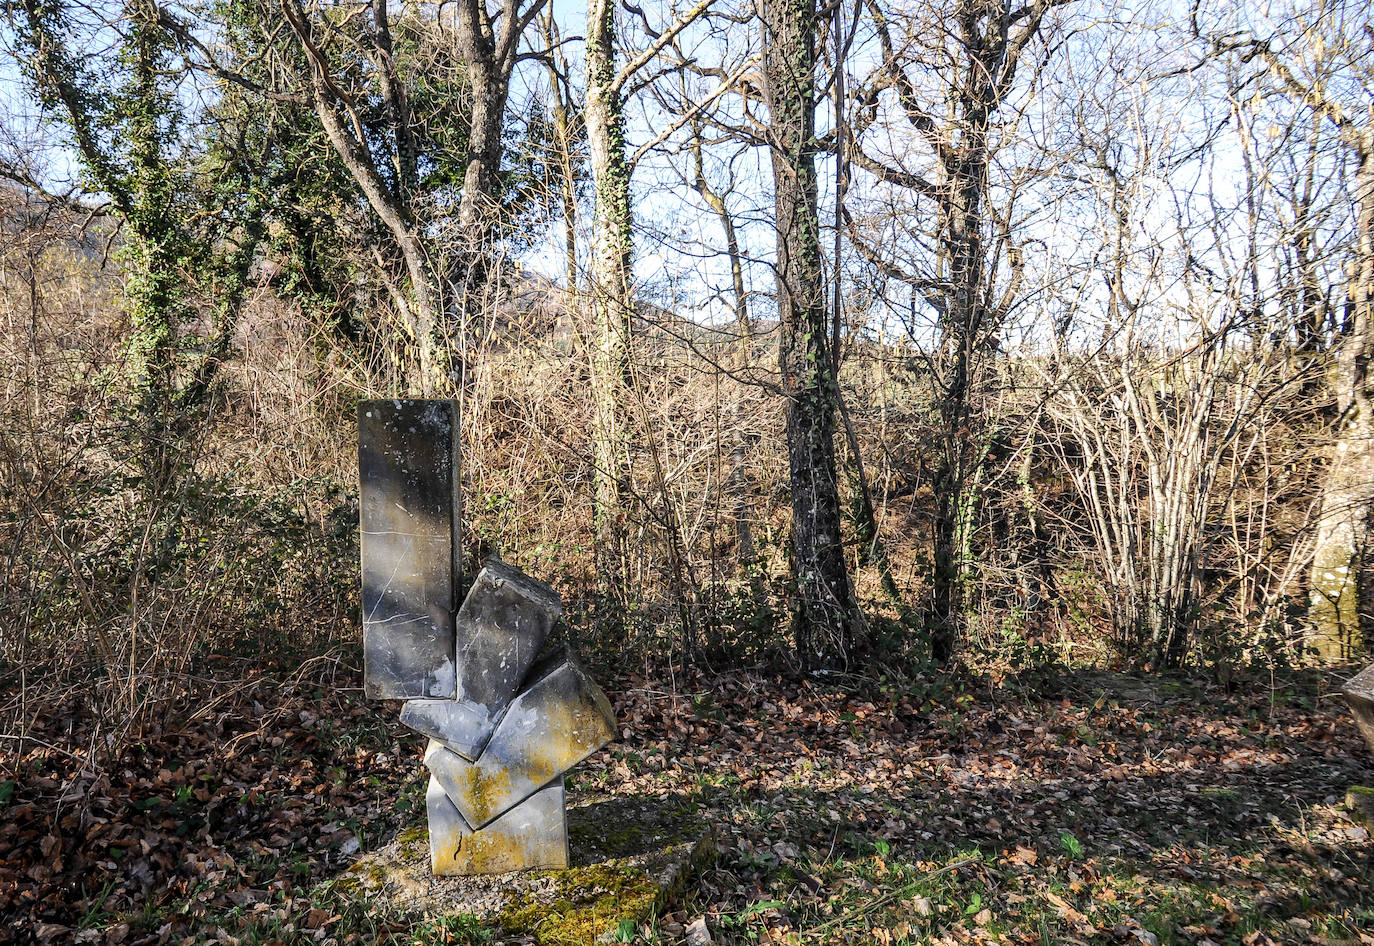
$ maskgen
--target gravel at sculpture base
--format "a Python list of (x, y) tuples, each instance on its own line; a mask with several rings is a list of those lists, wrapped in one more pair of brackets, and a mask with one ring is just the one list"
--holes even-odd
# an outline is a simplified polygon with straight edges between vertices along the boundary
[(435, 875), (422, 831), (402, 831), (386, 845), (362, 856), (345, 875), (387, 912), (394, 911), (417, 922), (426, 918), (463, 916), (471, 918), (495, 946), (538, 943), (548, 946), (575, 946), (614, 941), (615, 934), (627, 924), (636, 928), (665, 912), (682, 891), (689, 877), (709, 863), (715, 852), (714, 835), (696, 805), (686, 796), (621, 797), (583, 792), (568, 800), (569, 863), (567, 869), (537, 870), (501, 875)]
[(371, 698), (407, 698), (400, 721), (430, 739), (424, 760), (432, 773), (426, 797), (433, 873), (465, 876), (564, 865), (568, 862), (563, 774), (613, 739), (617, 728), (610, 702), (566, 649), (534, 663), (564, 609), (553, 589), (498, 559), (486, 562), (459, 608), (453, 599), (458, 580), (457, 408), (452, 401), (361, 401), (359, 408), (359, 443), (364, 645), (364, 692)]

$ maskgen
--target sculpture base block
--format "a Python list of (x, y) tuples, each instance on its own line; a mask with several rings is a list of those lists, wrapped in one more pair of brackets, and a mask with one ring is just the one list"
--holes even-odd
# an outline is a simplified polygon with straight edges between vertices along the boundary
[(1345, 803), (1354, 820), (1365, 826), (1367, 829), (1374, 830), (1374, 788), (1362, 786), (1352, 786), (1347, 792)]
[(563, 870), (534, 870), (500, 875), (434, 876), (424, 826), (408, 829), (386, 846), (361, 858), (349, 871), (344, 881), (385, 910), (414, 918), (462, 915), (474, 917), (493, 934), (492, 945), (533, 942), (555, 946), (582, 946), (613, 937), (618, 929), (637, 928), (679, 896), (689, 878), (715, 856), (711, 830), (692, 803), (679, 798), (581, 797), (567, 811), (570, 866)]
[(432, 871), (436, 876), (463, 876), (477, 874), (497, 874), (539, 868), (565, 868), (569, 865), (563, 779), (535, 793), (480, 830), (471, 829), (437, 780), (431, 775), (426, 795)]

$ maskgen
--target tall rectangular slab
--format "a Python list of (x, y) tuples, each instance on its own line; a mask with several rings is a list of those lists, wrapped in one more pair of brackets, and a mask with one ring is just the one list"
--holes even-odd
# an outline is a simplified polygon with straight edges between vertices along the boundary
[(517, 870), (568, 867), (568, 855), (564, 784), (561, 778), (524, 801), (481, 830), (472, 830), (437, 781), (431, 776), (426, 795), (429, 829), (432, 873), (439, 876), (454, 876), (503, 873)]
[(446, 400), (375, 400), (359, 402), (360, 513), (364, 663), (365, 696), (384, 699), (452, 698), (456, 690), (454, 613), (459, 557), (457, 402)]
[(493, 721), (512, 699), (562, 612), (562, 601), (552, 588), (494, 558), (484, 564), (461, 606), (456, 622), (457, 664), (456, 699), (483, 710)]
[(614, 714), (605, 695), (568, 654), (538, 667), (532, 675), (533, 682), (511, 702), (477, 761), (471, 762), (431, 740), (424, 761), (469, 825), (480, 829), (565, 773), (615, 737)]

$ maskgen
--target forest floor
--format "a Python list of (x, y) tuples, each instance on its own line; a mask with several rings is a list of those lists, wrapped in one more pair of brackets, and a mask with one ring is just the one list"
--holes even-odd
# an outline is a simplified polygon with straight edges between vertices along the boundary
[[(1374, 840), (1341, 807), (1347, 786), (1374, 783), (1374, 762), (1336, 695), (1341, 675), (1304, 674), (1224, 689), (1187, 679), (1066, 672), (1032, 687), (974, 676), (887, 683), (843, 677), (797, 681), (752, 674), (603, 677), (625, 733), (570, 778), (569, 791), (693, 801), (715, 826), (719, 856), (656, 921), (622, 938), (645, 943), (701, 943), (703, 927), (714, 943), (1348, 943), (1374, 944)], [(80, 744), (80, 722), (55, 713), (24, 742), (0, 739), (0, 942), (326, 944), (504, 942), (510, 937), (452, 917), (411, 922), (348, 894), (337, 881), (356, 858), (424, 819), (420, 738), (400, 726), (389, 706), (363, 702), (358, 673), (336, 656), (291, 679), (244, 677), (207, 710), (143, 733), (132, 747), (97, 771), (55, 746)]]

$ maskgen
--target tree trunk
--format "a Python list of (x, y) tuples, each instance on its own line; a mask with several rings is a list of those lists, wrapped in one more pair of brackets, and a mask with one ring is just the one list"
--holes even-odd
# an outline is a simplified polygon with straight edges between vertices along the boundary
[[(943, 304), (942, 327), (948, 372), (939, 407), (945, 442), (934, 483), (937, 492), (931, 612), (927, 620), (934, 658), (943, 664), (951, 658), (956, 637), (965, 622), (967, 576), (972, 556), (972, 541), (984, 440), (975, 428), (974, 390), (981, 346), (985, 343), (987, 307), (984, 296), (985, 262), (981, 231), (982, 201), (987, 184), (987, 105), (971, 90), (962, 104), (963, 124), (962, 146), (952, 150), (945, 163), (946, 186), (941, 203), (941, 239), (950, 285)], [(974, 90), (980, 87), (976, 78), (970, 84)]]
[[(426, 397), (448, 388), (448, 371), (439, 334), (442, 316), (442, 282), (433, 266), (419, 230), (407, 209), (404, 193), (394, 193), (379, 173), (369, 141), (358, 138), (340, 115), (342, 104), (324, 53), (315, 42), (313, 22), (297, 0), (281, 0), (284, 14), (310, 64), (310, 102), (334, 151), (376, 215), (389, 232), (404, 261), (411, 290), (409, 330), (416, 352), (418, 380), (410, 385), (412, 391)], [(403, 100), (398, 98), (399, 82), (392, 82), (389, 106), (393, 116), (393, 128), (408, 128)], [(376, 25), (382, 36), (387, 36), (384, 21)]]
[(625, 563), (624, 512), (622, 508), (621, 481), (627, 466), (626, 432), (620, 416), (629, 349), (631, 308), (630, 279), (632, 244), (629, 198), (629, 179), (621, 95), (616, 75), (614, 37), (614, 3), (610, 0), (589, 0), (585, 46), (587, 85), (584, 115), (594, 187), (593, 227), (589, 293), (594, 315), (594, 336), (592, 357), (594, 526), (599, 589), (605, 594), (620, 593)]
[(1311, 589), (1309, 616), (1312, 625), (1314, 650), (1327, 659), (1345, 659), (1362, 654), (1370, 628), (1372, 607), (1362, 577), (1369, 534), (1369, 519), (1374, 506), (1374, 423), (1368, 389), (1368, 364), (1371, 341), (1371, 305), (1374, 300), (1374, 129), (1355, 133), (1358, 167), (1356, 180), (1358, 209), (1355, 259), (1348, 294), (1350, 328), (1337, 358), (1335, 385), (1341, 419), (1322, 497), (1310, 583)]
[[(464, 244), (455, 263), (454, 281), (457, 287), (457, 302), (468, 311), (476, 310), (475, 298), (485, 285), (488, 272), (486, 262), (497, 220), (496, 193), (500, 168), (505, 111), (509, 93), (510, 67), (498, 59), (497, 40), (483, 24), (485, 13), (480, 7), (482, 0), (462, 0), (458, 4), (457, 46), (460, 58), (466, 65), (472, 94), (467, 155), (462, 194), (458, 210), (458, 223)], [(504, 17), (516, 16), (516, 6), (505, 3)]]
[(780, 323), (779, 363), (786, 400), (786, 425), (792, 505), (794, 601), (793, 622), (798, 658), (807, 669), (847, 667), (861, 642), (862, 618), (855, 603), (841, 543), (841, 519), (834, 437), (838, 394), (823, 290), (817, 202), (814, 75), (817, 14), (813, 0), (764, 0), (765, 42), (764, 70), (775, 197), (777, 303)]

